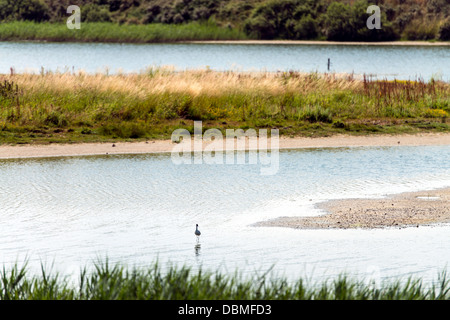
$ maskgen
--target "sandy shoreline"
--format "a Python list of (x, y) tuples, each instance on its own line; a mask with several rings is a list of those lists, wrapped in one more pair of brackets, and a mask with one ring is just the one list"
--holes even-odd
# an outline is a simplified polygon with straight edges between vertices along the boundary
[(437, 42), (417, 41), (398, 41), (376, 42), (368, 42), (328, 41), (299, 40), (214, 40), (202, 41), (184, 41), (184, 43), (211, 44), (259, 44), (290, 45), (331, 45), (356, 46), (360, 45), (371, 46), (450, 46), (450, 42), (436, 41)]
[(308, 217), (282, 217), (267, 221), (257, 223), (256, 226), (276, 227), (284, 227), (300, 229), (353, 229), (357, 228), (364, 229), (384, 228), (391, 227), (399, 228), (410, 227), (416, 227), (450, 222), (450, 188), (444, 189), (404, 193), (380, 199), (353, 199), (333, 200), (319, 204), (317, 207), (326, 211), (324, 215)]
[[(158, 140), (154, 141), (132, 142), (98, 143), (51, 144), (45, 145), (0, 145), (0, 159), (23, 158), (48, 157), (73, 156), (128, 154), (157, 153), (166, 153), (171, 152), (176, 145), (169, 140)], [(359, 136), (336, 135), (331, 137), (311, 138), (301, 137), (291, 138), (281, 137), (279, 141), (279, 149), (315, 148), (342, 147), (377, 146), (408, 146), (431, 145), (450, 145), (450, 133), (423, 133), (412, 135), (381, 135)]]

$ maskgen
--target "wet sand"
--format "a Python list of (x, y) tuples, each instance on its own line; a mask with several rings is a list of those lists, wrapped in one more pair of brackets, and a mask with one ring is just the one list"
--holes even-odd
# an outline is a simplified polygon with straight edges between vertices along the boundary
[(325, 214), (317, 216), (307, 217), (283, 217), (254, 224), (258, 226), (283, 227), (302, 229), (353, 229), (358, 228), (365, 229), (369, 229), (393, 227), (397, 228), (412, 227), (416, 227), (450, 222), (450, 188), (443, 189), (399, 194), (379, 199), (354, 199), (334, 200), (322, 203), (316, 207), (325, 210)]
[[(101, 143), (48, 144), (46, 145), (0, 145), (0, 159), (15, 158), (50, 157), (68, 156), (128, 154), (155, 153), (165, 153), (170, 152), (175, 148), (176, 144), (169, 140), (157, 140), (155, 141), (129, 142)], [(279, 149), (319, 148), (338, 147), (381, 146), (409, 146), (432, 145), (450, 145), (450, 133), (422, 133), (424, 134), (406, 135), (371, 135), (361, 136), (339, 135), (318, 138), (296, 137), (292, 138), (280, 137), (279, 142)], [(204, 142), (203, 147), (209, 145)], [(268, 140), (270, 149), (270, 139)]]

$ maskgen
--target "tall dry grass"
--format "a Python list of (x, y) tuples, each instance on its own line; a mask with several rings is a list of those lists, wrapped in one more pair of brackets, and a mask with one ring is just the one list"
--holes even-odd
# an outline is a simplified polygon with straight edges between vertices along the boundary
[(182, 93), (194, 96), (205, 95), (216, 96), (237, 93), (243, 94), (256, 93), (264, 93), (274, 95), (278, 95), (287, 93), (306, 94), (316, 91), (335, 90), (356, 90), (362, 88), (363, 83), (347, 75), (331, 74), (317, 74), (294, 72), (218, 72), (207, 70), (200, 70), (177, 71), (169, 66), (160, 68), (151, 68), (139, 74), (124, 74), (108, 75), (103, 73), (89, 74), (82, 71), (74, 73), (55, 73), (49, 72), (42, 74), (16, 74), (12, 77), (6, 75), (0, 76), (0, 81), (11, 80), (15, 82), (22, 88), (31, 93), (46, 91), (57, 93), (72, 91), (88, 90), (100, 92), (114, 92), (142, 98), (152, 94), (173, 93)]

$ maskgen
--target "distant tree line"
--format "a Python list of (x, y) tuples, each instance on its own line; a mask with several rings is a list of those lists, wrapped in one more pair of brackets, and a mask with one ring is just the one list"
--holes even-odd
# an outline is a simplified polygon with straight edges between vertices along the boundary
[[(342, 1), (320, 0), (141, 0), (0, 0), (0, 21), (28, 20), (39, 22), (64, 22), (68, 16), (66, 10), (69, 5), (77, 5), (81, 7), (82, 21), (89, 22), (109, 22), (121, 24), (147, 24), (151, 23), (178, 24), (200, 21), (211, 21), (223, 27), (240, 29), (251, 37), (259, 39), (314, 39), (344, 41), (383, 41), (400, 39), (417, 40), (450, 40), (450, 0), (350, 0)], [(377, 4), (381, 9), (381, 29), (368, 30), (365, 23), (370, 14), (366, 13), (367, 6)]]

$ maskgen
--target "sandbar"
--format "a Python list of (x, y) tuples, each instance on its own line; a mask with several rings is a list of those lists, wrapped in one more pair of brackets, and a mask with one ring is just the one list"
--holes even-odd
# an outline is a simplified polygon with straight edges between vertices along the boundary
[(392, 228), (419, 227), (419, 226), (445, 224), (450, 222), (450, 188), (404, 193), (388, 196), (384, 198), (374, 199), (352, 199), (332, 200), (318, 204), (317, 207), (326, 211), (323, 215), (304, 217), (281, 217), (271, 220), (256, 223), (255, 226), (276, 227), (283, 227), (299, 229), (367, 229)]
[[(62, 144), (57, 143), (36, 145), (32, 144), (18, 145), (0, 145), (0, 159), (23, 158), (48, 157), (74, 156), (128, 154), (157, 153), (169, 153), (173, 151), (176, 144), (169, 140), (148, 140), (150, 141), (130, 142), (98, 143), (84, 143)], [(382, 146), (393, 146), (450, 145), (450, 133), (421, 133), (419, 134), (383, 135), (379, 134), (359, 136), (351, 135), (335, 135), (327, 137), (307, 138), (309, 137), (279, 137), (279, 149), (322, 148), (347, 147)], [(204, 142), (203, 148), (207, 146), (208, 142)], [(268, 147), (271, 147), (270, 142)]]

